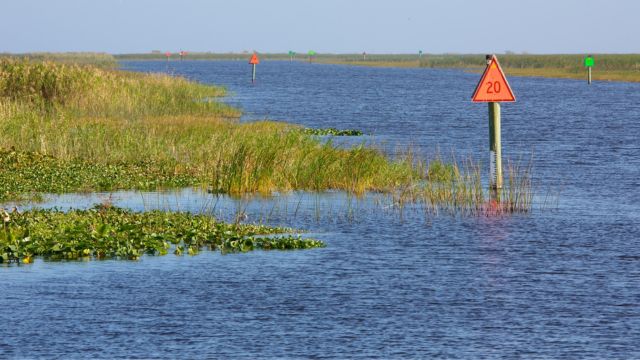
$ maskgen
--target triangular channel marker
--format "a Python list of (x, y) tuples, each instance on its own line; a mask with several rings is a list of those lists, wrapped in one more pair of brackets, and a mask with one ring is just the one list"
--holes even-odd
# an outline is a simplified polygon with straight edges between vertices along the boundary
[(251, 58), (249, 62), (249, 64), (250, 64), (254, 65), (259, 64), (259, 60), (257, 55), (258, 54), (254, 53)]
[(515, 102), (516, 100), (512, 90), (510, 87), (502, 69), (495, 55), (493, 55), (485, 70), (483, 75), (474, 92), (472, 99), (473, 102)]

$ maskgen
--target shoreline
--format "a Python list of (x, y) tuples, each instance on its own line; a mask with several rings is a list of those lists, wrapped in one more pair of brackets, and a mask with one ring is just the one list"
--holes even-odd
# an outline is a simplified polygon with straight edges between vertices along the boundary
[[(484, 67), (474, 66), (422, 66), (416, 61), (379, 61), (375, 60), (365, 61), (350, 61), (325, 59), (321, 58), (314, 61), (314, 64), (329, 65), (337, 65), (380, 68), (427, 69), (456, 70), (465, 71), (475, 73), (482, 73)], [(567, 69), (555, 67), (544, 67), (540, 68), (528, 67), (515, 67), (503, 66), (505, 73), (510, 76), (529, 77), (537, 77), (559, 79), (586, 80), (587, 77), (586, 70), (577, 73), (575, 69)], [(635, 83), (640, 82), (640, 69), (628, 71), (620, 70), (609, 70), (599, 71), (594, 67), (592, 81), (617, 82), (630, 82)], [(181, 60), (171, 59), (171, 62), (190, 61), (245, 61), (244, 58), (234, 57), (236, 58), (198, 58)], [(123, 58), (116, 61), (143, 61), (166, 62), (166, 59), (154, 58)], [(271, 58), (267, 57), (262, 61), (276, 61), (289, 62), (289, 59), (279, 58)], [(309, 60), (299, 58), (294, 60), (294, 62), (305, 63)]]
[[(420, 66), (417, 61), (396, 62), (390, 61), (374, 61), (317, 61), (321, 64), (339, 65), (369, 67), (392, 68), (438, 69), (445, 70), (457, 70), (475, 73), (482, 73), (483, 67), (459, 67), (435, 66), (431, 67), (427, 66)], [(559, 79), (586, 80), (587, 76), (586, 70), (582, 73), (560, 68), (522, 68), (510, 67), (504, 66), (504, 71), (508, 76), (529, 77), (537, 77)], [(599, 72), (594, 68), (593, 77), (593, 81), (618, 82), (640, 82), (640, 71), (609, 71)]]

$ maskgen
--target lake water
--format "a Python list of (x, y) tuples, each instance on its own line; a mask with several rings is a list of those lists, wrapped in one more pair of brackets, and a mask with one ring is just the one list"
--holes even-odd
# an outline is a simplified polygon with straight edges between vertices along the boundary
[[(588, 87), (585, 81), (511, 77), (510, 83), (519, 101), (502, 105), (503, 158), (528, 159), (533, 155), (535, 184), (539, 192), (559, 193), (557, 208), (506, 217), (470, 217), (427, 215), (420, 210), (393, 211), (383, 199), (354, 199), (340, 192), (318, 195), (295, 193), (255, 199), (216, 198), (193, 189), (162, 193), (119, 192), (110, 197), (115, 204), (139, 210), (155, 208), (211, 213), (230, 220), (237, 211), (247, 213), (249, 220), (303, 228), (329, 245), (323, 249), (289, 252), (259, 252), (227, 255), (205, 252), (195, 257), (146, 257), (139, 261), (47, 262), (0, 268), (0, 322), (0, 357), (127, 358), (282, 358), (431, 358), (640, 358), (640, 84), (597, 82)], [(256, 84), (250, 83), (251, 67), (244, 62), (125, 62), (125, 70), (167, 72), (226, 86), (231, 93), (226, 101), (245, 110), (243, 121), (270, 118), (309, 126), (357, 129), (371, 135), (364, 138), (389, 150), (409, 145), (426, 156), (488, 158), (487, 106), (469, 102), (479, 75), (452, 70), (368, 68), (268, 61), (258, 64)], [(108, 198), (109, 193), (52, 197), (41, 206), (85, 207)]]

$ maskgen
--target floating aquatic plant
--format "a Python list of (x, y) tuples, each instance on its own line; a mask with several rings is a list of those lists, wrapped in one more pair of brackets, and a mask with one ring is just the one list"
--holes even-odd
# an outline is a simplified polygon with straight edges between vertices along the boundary
[(0, 262), (7, 263), (14, 262), (31, 263), (36, 256), (51, 260), (104, 259), (122, 259), (135, 260), (144, 255), (165, 255), (171, 252), (177, 255), (187, 254), (192, 255), (198, 254), (202, 249), (218, 250), (224, 253), (258, 250), (287, 250), (316, 248), (326, 246), (321, 241), (303, 238), (294, 229), (271, 227), (260, 225), (232, 224), (221, 222), (211, 216), (177, 212), (164, 212), (160, 211), (136, 212), (107, 205), (98, 205), (91, 209), (67, 211), (35, 209), (24, 212), (0, 210), (0, 220), (2, 224), (0, 231)]
[(341, 130), (334, 128), (324, 128), (320, 129), (310, 128), (304, 128), (302, 131), (303, 133), (308, 135), (323, 136), (362, 136), (363, 132), (358, 130), (350, 129), (345, 129)]

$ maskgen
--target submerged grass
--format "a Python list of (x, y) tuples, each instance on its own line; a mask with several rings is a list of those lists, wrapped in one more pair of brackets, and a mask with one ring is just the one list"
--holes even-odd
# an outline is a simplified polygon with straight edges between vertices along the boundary
[(508, 161), (505, 174), (505, 183), (503, 189), (486, 191), (486, 185), (482, 181), (482, 165), (468, 158), (461, 167), (455, 160), (447, 164), (439, 158), (430, 162), (428, 166), (426, 180), (408, 186), (395, 188), (391, 193), (393, 203), (397, 208), (401, 209), (411, 204), (419, 204), (427, 213), (437, 214), (442, 212), (453, 215), (482, 216), (497, 216), (518, 213), (527, 213), (531, 211), (533, 206), (532, 161), (526, 166)]
[(22, 213), (15, 211), (10, 212), (0, 209), (0, 218), (2, 225), (0, 232), (0, 263), (10, 263), (14, 262), (31, 263), (36, 256), (51, 260), (108, 259), (122, 259), (135, 260), (144, 255), (166, 255), (171, 251), (177, 255), (187, 254), (192, 255), (199, 253), (202, 249), (219, 250), (224, 253), (233, 252), (245, 252), (258, 249), (265, 250), (282, 250), (305, 249), (324, 247), (324, 242), (293, 235), (293, 229), (268, 227), (260, 225), (244, 225), (223, 223), (210, 216), (185, 213), (156, 211), (137, 213), (106, 205), (98, 205), (90, 210), (74, 210), (67, 212), (55, 210), (32, 210)]

